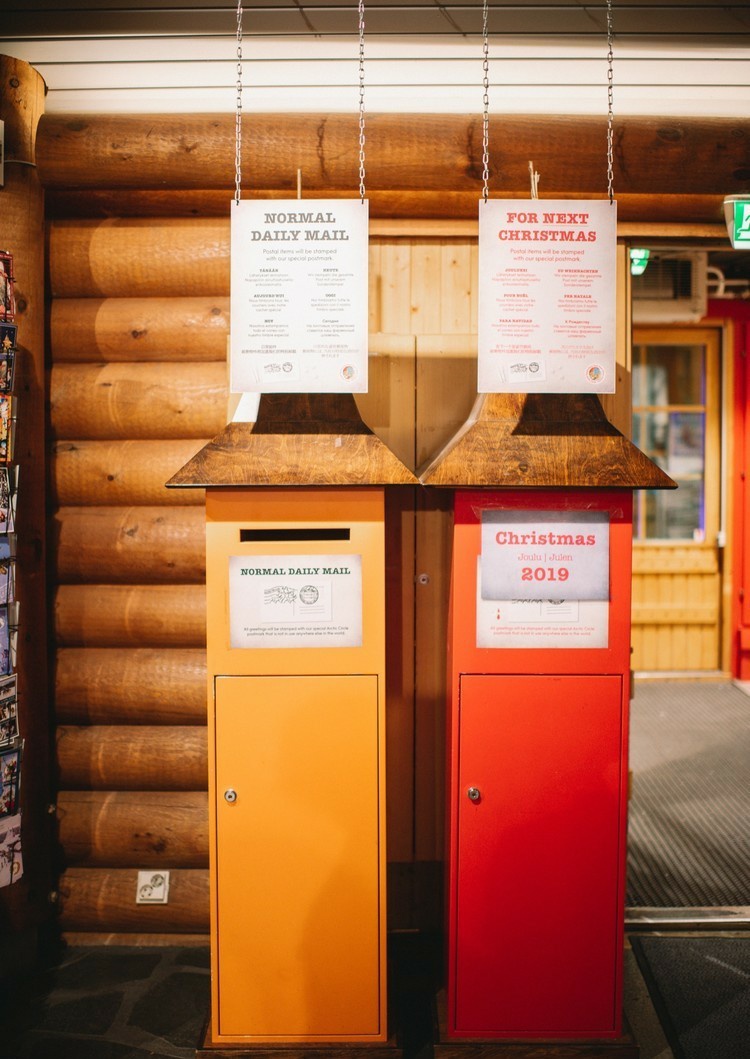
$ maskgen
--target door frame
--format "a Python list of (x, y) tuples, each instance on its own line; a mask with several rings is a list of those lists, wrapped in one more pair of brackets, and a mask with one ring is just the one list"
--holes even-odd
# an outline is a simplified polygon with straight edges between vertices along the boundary
[[(707, 387), (706, 406), (712, 400), (717, 401), (719, 416), (713, 430), (709, 432), (708, 415), (706, 419), (706, 451), (710, 448), (718, 459), (719, 472), (718, 481), (705, 481), (705, 501), (707, 514), (711, 504), (717, 513), (715, 523), (719, 570), (719, 632), (718, 670), (705, 670), (705, 678), (730, 677), (733, 673), (733, 647), (736, 618), (733, 613), (736, 594), (733, 583), (735, 540), (733, 515), (734, 509), (732, 484), (735, 462), (735, 359), (731, 320), (712, 314), (695, 323), (633, 324), (631, 334), (631, 366), (634, 346), (651, 342), (666, 344), (679, 343), (688, 344), (707, 332), (714, 332), (718, 341), (718, 377), (713, 393)], [(710, 524), (706, 518), (707, 538)], [(631, 386), (631, 411), (633, 403)]]

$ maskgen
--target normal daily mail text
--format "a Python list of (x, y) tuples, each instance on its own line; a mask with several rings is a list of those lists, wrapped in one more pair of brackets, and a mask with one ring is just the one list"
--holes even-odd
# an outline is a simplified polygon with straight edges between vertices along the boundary
[(362, 559), (360, 555), (281, 556), (229, 556), (229, 604), (230, 648), (357, 647), (362, 645)]
[(269, 201), (251, 200), (233, 204), (231, 215), (231, 331), (230, 386), (232, 392), (293, 393), (367, 392), (368, 373), (368, 203), (352, 200), (283, 200)]

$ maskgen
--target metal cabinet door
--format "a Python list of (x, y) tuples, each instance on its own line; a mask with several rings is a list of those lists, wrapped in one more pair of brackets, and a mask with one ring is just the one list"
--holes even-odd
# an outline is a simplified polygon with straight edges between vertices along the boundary
[(217, 879), (219, 1034), (278, 1040), (377, 1037), (381, 1032), (383, 918), (381, 913), (378, 688), (377, 676), (318, 676), (220, 677), (216, 679)]
[(620, 676), (469, 675), (461, 677), (457, 844), (454, 989), (455, 1033), (482, 1036), (613, 1036), (618, 1020), (624, 850), (622, 684)]

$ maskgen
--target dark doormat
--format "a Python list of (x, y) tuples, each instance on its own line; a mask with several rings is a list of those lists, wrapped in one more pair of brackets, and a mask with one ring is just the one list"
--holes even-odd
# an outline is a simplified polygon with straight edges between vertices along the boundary
[(631, 936), (630, 941), (660, 1021), (676, 1059), (747, 1059), (750, 1055), (750, 937), (704, 936)]

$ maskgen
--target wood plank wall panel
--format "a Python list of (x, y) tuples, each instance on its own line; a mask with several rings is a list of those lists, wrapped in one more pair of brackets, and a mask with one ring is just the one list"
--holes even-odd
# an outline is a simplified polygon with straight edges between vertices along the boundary
[(653, 545), (641, 547), (636, 543), (633, 556), (633, 573), (632, 638), (634, 667), (640, 671), (701, 671), (714, 672), (719, 668), (720, 626), (719, 606), (721, 577), (715, 550), (709, 546), (698, 549)]

